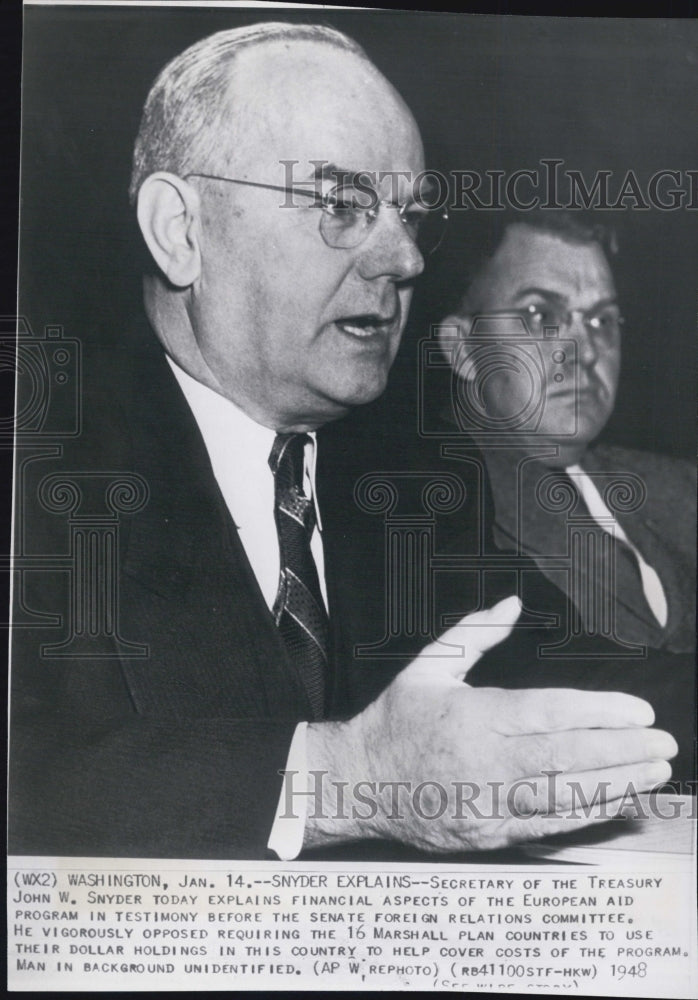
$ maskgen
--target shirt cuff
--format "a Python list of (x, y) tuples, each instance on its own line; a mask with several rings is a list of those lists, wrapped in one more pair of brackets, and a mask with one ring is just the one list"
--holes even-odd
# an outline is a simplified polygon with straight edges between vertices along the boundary
[(304, 838), (309, 788), (306, 755), (306, 738), (307, 722), (302, 722), (297, 725), (290, 746), (274, 823), (268, 841), (267, 848), (275, 852), (280, 860), (289, 861), (298, 857), (302, 848)]

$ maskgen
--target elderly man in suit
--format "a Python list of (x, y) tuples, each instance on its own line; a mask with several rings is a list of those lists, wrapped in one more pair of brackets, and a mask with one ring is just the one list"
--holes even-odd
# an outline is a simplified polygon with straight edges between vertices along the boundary
[[(149, 95), (136, 145), (131, 192), (153, 265), (143, 285), (147, 321), (136, 339), (86, 357), (82, 435), (62, 453), (58, 470), (92, 484), (105, 474), (127, 473), (142, 484), (143, 497), (121, 517), (118, 545), (108, 549), (106, 602), (119, 593), (112, 618), (91, 629), (102, 604), (76, 604), (76, 591), (88, 577), (63, 572), (26, 574), (20, 608), (75, 624), (72, 640), (50, 644), (45, 628), (16, 628), (14, 646), (10, 849), (16, 852), (260, 858), (269, 844), (282, 856), (347, 841), (395, 840), (434, 852), (495, 847), (599, 819), (595, 812), (569, 820), (570, 788), (537, 794), (542, 771), (565, 771), (589, 800), (603, 777), (609, 800), (667, 779), (674, 739), (652, 728), (652, 707), (636, 697), (589, 692), (477, 690), (462, 682), (468, 667), (510, 631), (519, 610), (515, 598), (463, 621), (444, 642), (390, 661), (390, 676), (361, 685), (356, 637), (363, 615), (385, 602), (384, 582), (365, 578), (376, 538), (361, 535), (351, 503), (358, 436), (346, 415), (381, 396), (400, 342), (414, 283), (444, 219), (416, 198), (410, 180), (424, 169), (417, 125), (400, 97), (352, 40), (326, 27), (262, 24), (205, 38), (166, 66)], [(77, 498), (36, 466), (24, 482), (22, 512), (38, 552), (64, 552), (64, 525), (55, 513), (72, 505), (76, 538), (84, 528)], [(508, 788), (523, 780), (523, 808), (488, 817), (463, 809), (452, 786), (464, 779), (486, 796), (489, 781)], [(378, 795), (378, 785), (424, 784), (445, 788), (449, 809), (427, 809)], [(85, 567), (96, 550), (97, 526), (76, 549)], [(302, 777), (322, 777), (305, 817)], [(376, 798), (366, 807), (367, 782)]]

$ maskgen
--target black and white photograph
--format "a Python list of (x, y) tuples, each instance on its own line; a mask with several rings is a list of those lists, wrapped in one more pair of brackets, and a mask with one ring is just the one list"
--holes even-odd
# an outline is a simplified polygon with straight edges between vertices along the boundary
[(14, 454), (11, 552), (8, 868), (9, 983), (12, 990), (415, 990), (693, 998), (698, 988), (695, 900), (696, 756), (696, 304), (698, 300), (698, 23), (695, 19), (519, 16), (278, 5), (26, 2), (23, 13), (18, 301), (3, 304), (3, 352), (15, 378), (15, 414), (3, 437)]

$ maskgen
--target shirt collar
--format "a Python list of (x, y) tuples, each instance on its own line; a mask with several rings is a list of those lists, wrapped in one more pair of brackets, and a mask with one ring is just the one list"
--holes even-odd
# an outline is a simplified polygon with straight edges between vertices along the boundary
[[(277, 432), (257, 422), (229, 399), (195, 379), (182, 369), (170, 356), (165, 356), (190, 407), (203, 438), (217, 479), (219, 470), (222, 466), (236, 470), (239, 477), (250, 476), (252, 481), (272, 475), (268, 460)], [(316, 489), (317, 443), (316, 432), (311, 430), (308, 434), (312, 443), (307, 445), (305, 451), (305, 474), (308, 479), (315, 508), (317, 527), (322, 532), (322, 524)]]

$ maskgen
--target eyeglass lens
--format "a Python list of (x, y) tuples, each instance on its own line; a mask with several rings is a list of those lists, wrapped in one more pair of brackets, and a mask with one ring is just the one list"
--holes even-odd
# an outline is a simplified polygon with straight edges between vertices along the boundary
[[(357, 187), (353, 185), (343, 185), (332, 189), (323, 199), (323, 213), (320, 226), (322, 235), (328, 245), (338, 248), (350, 248), (359, 245), (366, 237), (379, 212), (385, 208), (384, 203), (380, 202), (375, 192), (365, 187)], [(431, 254), (442, 241), (447, 221), (447, 214), (441, 209), (415, 204), (399, 208), (401, 221), (422, 254)]]

